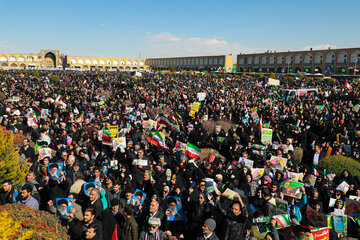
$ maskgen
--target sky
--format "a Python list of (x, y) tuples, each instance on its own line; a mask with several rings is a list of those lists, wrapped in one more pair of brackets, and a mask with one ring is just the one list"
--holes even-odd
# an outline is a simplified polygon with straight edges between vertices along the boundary
[(246, 1), (180, 0), (176, 1), (150, 0), (129, 1), (117, 0), (111, 1), (75, 0), (71, 1), (15, 0), (1, 0), (0, 9), (0, 53), (38, 53), (41, 49), (58, 50), (65, 55), (103, 57), (131, 57), (138, 58), (218, 55), (233, 54), (234, 58), (240, 53), (260, 53), (270, 50), (283, 51), (316, 49), (360, 47), (359, 15), (360, 9), (360, 0), (337, 1), (333, 0), (310, 0), (296, 1), (270, 0)]

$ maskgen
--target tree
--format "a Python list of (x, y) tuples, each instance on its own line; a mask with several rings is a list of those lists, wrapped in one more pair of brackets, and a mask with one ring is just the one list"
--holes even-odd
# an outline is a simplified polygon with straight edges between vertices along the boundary
[(29, 71), (25, 69), (21, 72), (23, 72), (23, 74), (27, 74), (28, 72)]
[(264, 75), (262, 71), (259, 76), (260, 79), (263, 79), (264, 77)]
[(269, 78), (271, 78), (275, 79), (276, 77), (274, 73), (275, 72), (270, 72)]
[(181, 72), (182, 68), (181, 70), (181, 67), (178, 67), (177, 71), (180, 72)]
[(60, 82), (60, 77), (57, 75), (52, 75), (50, 78), (51, 81), (56, 82)]
[(246, 77), (246, 73), (244, 72), (242, 72), (241, 77), (241, 78), (245, 78)]
[(325, 169), (327, 169), (338, 176), (339, 175), (344, 171), (342, 170), (347, 170), (351, 172), (351, 173), (355, 178), (355, 176), (360, 177), (360, 163), (353, 159), (348, 157), (342, 156), (331, 156), (323, 158), (319, 161), (318, 170), (322, 171)]
[(19, 163), (19, 154), (17, 150), (15, 150), (13, 143), (13, 134), (9, 132), (8, 136), (3, 129), (0, 129), (0, 182), (3, 182), (5, 180), (10, 180), (16, 185), (20, 186), (21, 183), (25, 181), (26, 174), (28, 173), (28, 167), (26, 161), (22, 164)]
[(10, 217), (7, 211), (4, 211), (0, 212), (0, 239), (11, 239), (15, 238), (17, 232), (21, 231), (20, 237), (16, 239), (22, 240), (29, 239), (33, 233), (35, 229), (26, 229), (22, 231), (22, 227), (20, 221), (15, 220)]
[(175, 67), (174, 66), (170, 66), (170, 72), (175, 72)]
[(36, 71), (35, 70), (32, 74), (33, 76), (38, 77), (39, 75), (40, 74)]
[(302, 79), (304, 78), (304, 75), (303, 74), (299, 74), (299, 78)]

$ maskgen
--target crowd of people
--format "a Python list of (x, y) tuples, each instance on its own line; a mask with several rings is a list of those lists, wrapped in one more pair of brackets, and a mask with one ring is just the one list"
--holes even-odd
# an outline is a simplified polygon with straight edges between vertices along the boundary
[[(29, 165), (29, 173), (21, 186), (14, 186), (10, 180), (2, 183), (1, 204), (17, 203), (56, 214), (67, 228), (71, 239), (117, 239), (125, 240), (204, 239), (255, 239), (259, 233), (258, 218), (270, 217), (263, 239), (304, 239), (310, 231), (308, 227), (318, 227), (307, 215), (309, 207), (317, 213), (345, 215), (345, 199), (354, 196), (360, 198), (360, 180), (348, 169), (336, 176), (316, 171), (319, 162), (327, 155), (346, 156), (360, 162), (359, 109), (360, 87), (351, 81), (352, 89), (344, 88), (344, 80), (330, 84), (325, 81), (311, 81), (301, 80), (281, 82), (281, 87), (267, 84), (266, 79), (215, 76), (207, 74), (144, 73), (136, 78), (129, 73), (119, 72), (40, 71), (38, 75), (12, 70), (0, 72), (1, 90), (6, 100), (0, 102), (1, 125), (12, 132), (26, 136), (22, 146), (18, 146), (20, 157)], [(287, 203), (286, 213), (293, 226), (278, 227), (279, 221), (272, 216), (279, 215), (275, 198)], [(300, 88), (318, 88), (318, 93), (289, 97), (281, 95), (281, 89)], [(294, 196), (283, 192), (281, 186), (288, 180), (302, 183)], [(359, 224), (347, 217), (347, 236), (359, 237)], [(272, 130), (271, 142), (264, 144), (261, 140), (264, 126)], [(113, 146), (113, 138), (124, 138), (126, 146)], [(275, 158), (287, 160), (285, 164), (276, 167), (270, 160)], [(199, 149), (212, 149), (207, 157), (198, 157)], [(331, 228), (329, 239), (338, 239), (338, 233)], [(118, 126), (116, 136), (110, 135), (112, 126)], [(59, 75), (60, 82), (51, 80), (51, 75)], [(312, 175), (316, 177), (316, 182), (307, 182)], [(346, 190), (338, 190), (345, 183), (349, 186)], [(302, 153), (299, 160), (295, 155), (296, 151)], [(199, 93), (205, 93), (205, 97), (199, 100)], [(252, 162), (251, 167), (240, 159)], [(255, 174), (253, 169), (260, 169), (260, 174)], [(33, 141), (37, 147), (29, 146)]]

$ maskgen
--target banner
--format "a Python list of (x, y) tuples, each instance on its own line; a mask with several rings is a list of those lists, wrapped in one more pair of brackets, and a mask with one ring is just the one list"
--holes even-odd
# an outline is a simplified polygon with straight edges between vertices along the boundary
[(261, 178), (264, 173), (264, 168), (252, 168), (251, 171), (251, 175), (252, 173), (253, 180), (257, 180)]
[(253, 168), (254, 161), (240, 157), (239, 159), (239, 163), (243, 165), (244, 166), (248, 167), (249, 168)]
[(268, 83), (269, 85), (278, 86), (280, 85), (280, 80), (275, 79), (271, 78), (268, 78)]
[(327, 216), (328, 220), (328, 227), (336, 232), (338, 236), (342, 238), (347, 236), (347, 216), (331, 216), (329, 215)]
[(206, 93), (204, 92), (200, 92), (202, 93), (197, 93), (197, 98), (199, 102), (200, 100), (200, 102), (205, 100), (206, 96)]
[(345, 214), (351, 217), (352, 217), (357, 220), (360, 220), (360, 202), (347, 198), (346, 199), (346, 203)]
[(118, 131), (119, 127), (116, 125), (111, 125), (113, 126), (108, 126), (108, 131), (112, 134), (110, 135), (114, 138), (117, 137), (119, 130)]
[(270, 160), (270, 164), (276, 168), (276, 169), (281, 170), (285, 167), (287, 163), (287, 159), (285, 158), (278, 157), (274, 156), (272, 156)]
[(290, 180), (298, 182), (299, 181), (303, 181), (303, 177), (304, 175), (303, 173), (299, 173), (289, 172), (288, 171)]
[(273, 130), (268, 128), (262, 128), (261, 133), (261, 142), (266, 145), (270, 144), (272, 142), (272, 138)]
[(302, 183), (291, 181), (284, 181), (281, 185), (281, 192), (285, 195), (293, 197), (300, 199), (301, 199), (302, 195), (300, 188), (304, 186), (304, 184)]
[(174, 148), (176, 151), (180, 151), (185, 152), (186, 148), (186, 145), (188, 144), (179, 141), (177, 140)]
[(328, 224), (327, 215), (320, 213), (311, 208), (308, 204), (307, 207), (307, 211), (306, 209), (307, 215), (307, 217), (309, 221), (314, 225), (312, 226), (324, 227), (328, 226)]
[(121, 137), (112, 139), (113, 141), (113, 148), (114, 152), (117, 148), (126, 148), (126, 137)]
[[(291, 225), (290, 230), (290, 240), (301, 239), (321, 240), (329, 240), (330, 238), (330, 228), (328, 227), (320, 228), (316, 228), (301, 226), (297, 226)], [(307, 231), (310, 230), (310, 232)]]
[(288, 208), (288, 202), (284, 200), (277, 198), (275, 198), (276, 208), (276, 213), (279, 214), (287, 214), (289, 213)]

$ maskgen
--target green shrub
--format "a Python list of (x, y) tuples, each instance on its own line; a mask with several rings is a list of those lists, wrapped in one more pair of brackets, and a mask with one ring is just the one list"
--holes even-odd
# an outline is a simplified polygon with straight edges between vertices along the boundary
[(50, 77), (51, 81), (56, 82), (60, 82), (60, 77), (57, 75), (53, 75)]
[(319, 170), (324, 171), (322, 170), (326, 169), (330, 170), (333, 173), (337, 175), (341, 174), (343, 170), (347, 170), (350, 171), (353, 176), (358, 176), (360, 179), (360, 163), (351, 158), (342, 156), (331, 156), (321, 159), (318, 166)]
[(25, 69), (21, 72), (23, 72), (23, 74), (27, 74), (28, 72), (29, 71)]
[(35, 70), (32, 74), (33, 76), (38, 77), (39, 75), (40, 74), (36, 71)]
[(51, 239), (66, 240), (70, 238), (65, 227), (60, 224), (59, 218), (47, 212), (33, 209), (26, 206), (22, 204), (8, 204), (0, 206), (0, 212), (7, 212), (9, 217), (11, 217), (14, 221), (19, 222), (21, 227), (19, 231), (13, 232), (10, 239), (19, 239), (22, 234), (30, 230), (34, 230), (30, 237), (27, 239), (34, 239), (38, 240), (47, 239)]

